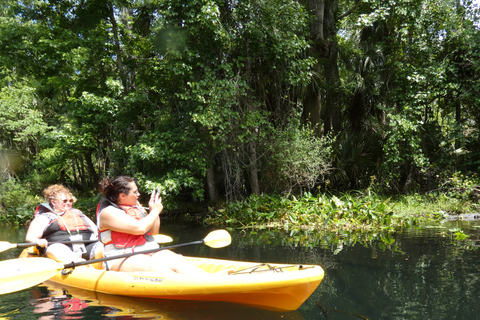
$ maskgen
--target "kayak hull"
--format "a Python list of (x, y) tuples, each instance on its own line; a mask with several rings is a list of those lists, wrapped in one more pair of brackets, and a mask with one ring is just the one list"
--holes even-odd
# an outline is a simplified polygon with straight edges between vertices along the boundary
[(154, 272), (117, 272), (96, 269), (88, 265), (59, 271), (48, 280), (68, 286), (101, 293), (144, 298), (205, 301), (217, 301), (230, 302), (272, 310), (282, 311), (297, 310), (317, 288), (324, 276), (324, 271), (320, 266), (312, 265), (263, 264), (252, 262), (244, 262), (204, 258), (186, 257), (187, 260), (209, 272), (206, 276), (170, 274), (166, 277)]

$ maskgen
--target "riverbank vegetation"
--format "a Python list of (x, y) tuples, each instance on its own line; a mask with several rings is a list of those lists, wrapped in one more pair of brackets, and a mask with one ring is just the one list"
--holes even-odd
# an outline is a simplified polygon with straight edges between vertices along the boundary
[(245, 200), (229, 203), (220, 209), (210, 208), (210, 214), (204, 223), (209, 224), (221, 224), (246, 228), (270, 227), (288, 230), (293, 228), (326, 230), (336, 232), (349, 231), (370, 232), (394, 230), (402, 228), (429, 223), (434, 223), (455, 215), (480, 212), (480, 205), (478, 201), (480, 192), (476, 181), (462, 181), (461, 186), (450, 187), (446, 193), (437, 191), (423, 195), (417, 194), (392, 196), (388, 197), (377, 193), (370, 188), (364, 191), (347, 192), (337, 195), (321, 193), (316, 196), (306, 192), (302, 197), (260, 196), (253, 195)]
[[(288, 231), (313, 231), (347, 235), (354, 233), (365, 234), (394, 232), (404, 228), (426, 225), (432, 226), (452, 216), (468, 213), (480, 213), (480, 194), (479, 181), (468, 177), (459, 176), (450, 180), (448, 188), (444, 185), (431, 193), (387, 196), (375, 190), (375, 184), (363, 191), (353, 191), (336, 194), (325, 192), (319, 192), (315, 195), (309, 192), (297, 196), (291, 195), (253, 195), (241, 200), (214, 204), (204, 203), (187, 204), (174, 210), (166, 208), (164, 216), (168, 219), (179, 219), (209, 226), (248, 229), (278, 229)], [(39, 202), (43, 201), (39, 196), (33, 195), (27, 187), (18, 183), (11, 182), (8, 194), (8, 207), (0, 217), (0, 223), (15, 224), (26, 224), (32, 219), (32, 213)], [(75, 206), (94, 219), (96, 206), (100, 198), (99, 194), (88, 197), (81, 197)], [(145, 196), (141, 199), (147, 202), (149, 198)]]
[(341, 230), (368, 230), (414, 224), (423, 219), (439, 219), (445, 214), (476, 211), (480, 147), (480, 58), (479, 9), (470, 1), (403, 0), (279, 1), (275, 0), (215, 1), (184, 0), (136, 1), (5, 1), (0, 6), (0, 221), (22, 223), (30, 218), (33, 207), (41, 201), (41, 189), (52, 183), (64, 183), (78, 195), (80, 208), (90, 212), (96, 207), (98, 182), (105, 176), (128, 175), (136, 178), (144, 195), (158, 186), (168, 211), (201, 218), (202, 223), (238, 226), (271, 225), (287, 229), (311, 226)]

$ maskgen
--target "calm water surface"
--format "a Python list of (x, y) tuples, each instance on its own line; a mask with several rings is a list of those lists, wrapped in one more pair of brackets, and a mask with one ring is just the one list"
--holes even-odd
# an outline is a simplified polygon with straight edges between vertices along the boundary
[[(195, 246), (182, 248), (176, 251), (183, 254), (237, 260), (286, 263), (320, 264), (326, 271), (325, 279), (311, 297), (295, 312), (273, 312), (231, 304), (169, 301), (156, 301), (91, 293), (83, 290), (68, 290), (48, 282), (20, 292), (0, 296), (0, 319), (209, 319), (380, 319), (480, 319), (480, 258), (475, 246), (480, 236), (480, 222), (449, 222), (437, 228), (430, 228), (425, 231), (411, 230), (394, 234), (386, 241), (378, 240), (346, 244), (314, 232), (296, 241), (291, 241), (292, 236), (279, 231), (232, 232), (233, 243), (226, 248), (214, 249), (204, 246)], [(203, 239), (211, 230), (163, 222), (162, 233), (172, 236), (179, 243)], [(24, 242), (26, 227), (1, 226), (0, 239), (12, 242)], [(21, 250), (13, 249), (0, 254), (0, 260), (16, 258)], [(459, 241), (454, 238), (460, 228), (469, 238)]]

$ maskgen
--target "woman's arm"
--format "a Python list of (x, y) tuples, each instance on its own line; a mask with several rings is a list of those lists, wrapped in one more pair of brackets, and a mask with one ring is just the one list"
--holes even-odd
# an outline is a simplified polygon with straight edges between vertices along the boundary
[(157, 217), (157, 218), (153, 225), (151, 230), (154, 235), (159, 233), (161, 223), (160, 221), (160, 217)]
[(158, 211), (158, 216), (151, 228), (152, 234), (158, 234), (160, 229), (160, 223), (161, 225), (160, 218), (159, 214), (160, 215), (163, 209), (162, 198), (161, 200), (160, 194), (156, 188), (152, 193), (149, 201), (150, 213)]
[(110, 229), (115, 231), (137, 235), (144, 234), (154, 227), (154, 225), (158, 223), (158, 229), (159, 227), (159, 216), (163, 208), (159, 195), (154, 192), (152, 194), (149, 202), (150, 212), (145, 218), (138, 220), (124, 213), (124, 211), (111, 206), (104, 209), (100, 214), (99, 229)]
[(128, 215), (122, 210), (117, 208), (110, 206), (101, 211), (100, 217), (100, 222), (99, 229), (109, 229), (120, 232), (125, 233), (136, 235), (144, 234), (151, 229), (158, 217), (159, 212), (152, 212), (142, 219), (138, 220)]
[(42, 239), (45, 228), (48, 224), (48, 219), (42, 216), (37, 216), (31, 223), (28, 230), (25, 238), (27, 242), (36, 243), (37, 243), (41, 246), (45, 247), (48, 243), (45, 239)]

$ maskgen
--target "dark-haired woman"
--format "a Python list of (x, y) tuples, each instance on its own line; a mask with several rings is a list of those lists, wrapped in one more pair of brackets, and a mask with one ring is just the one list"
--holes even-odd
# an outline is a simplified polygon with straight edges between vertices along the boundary
[(97, 228), (93, 222), (79, 210), (71, 208), (76, 200), (76, 199), (67, 188), (60, 184), (56, 184), (48, 187), (43, 191), (44, 196), (47, 202), (43, 203), (38, 206), (33, 220), (30, 225), (26, 235), (26, 241), (36, 243), (40, 247), (45, 248), (45, 255), (50, 258), (60, 261), (67, 262), (88, 260), (95, 243), (92, 243), (86, 246), (82, 243), (67, 245), (58, 242), (80, 241), (97, 239)]
[[(100, 182), (100, 190), (104, 196), (97, 207), (97, 222), (100, 238), (104, 245), (104, 257), (112, 257), (133, 252), (139, 252), (159, 247), (151, 235), (158, 234), (160, 226), (160, 215), (163, 209), (162, 200), (159, 194), (154, 191), (151, 196), (149, 202), (150, 213), (146, 213), (138, 201), (140, 194), (134, 180), (126, 176), (120, 176), (112, 179), (108, 177)], [(107, 266), (110, 270), (121, 271), (153, 271), (165, 273), (177, 273), (186, 274), (199, 273), (206, 274), (207, 272), (188, 263), (182, 256), (167, 250), (162, 250), (152, 254), (137, 254), (127, 258), (123, 258), (107, 261)]]

